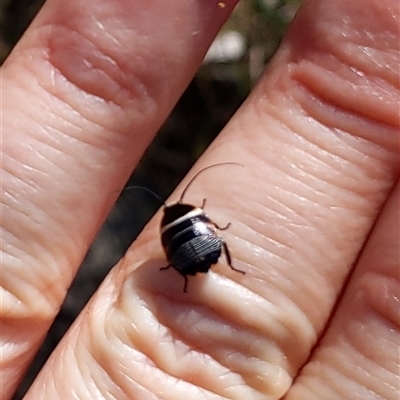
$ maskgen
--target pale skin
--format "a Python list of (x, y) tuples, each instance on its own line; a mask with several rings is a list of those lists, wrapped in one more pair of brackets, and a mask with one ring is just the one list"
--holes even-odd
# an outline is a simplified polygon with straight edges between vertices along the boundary
[[(182, 278), (175, 270), (159, 271), (166, 261), (160, 244), (158, 226), (162, 214), (158, 213), (113, 270), (62, 341), (26, 395), (26, 399), (280, 399), (292, 400), (399, 399), (399, 127), (400, 3), (396, 0), (311, 0), (304, 3), (277, 54), (247, 100), (170, 199), (177, 200), (185, 184), (196, 171), (210, 164), (226, 161), (241, 162), (245, 167), (219, 168), (200, 177), (186, 198), (199, 205), (207, 197), (206, 213), (219, 225), (233, 224), (222, 234), (230, 249), (234, 265), (247, 273), (239, 274), (227, 267), (224, 257), (209, 273), (189, 278), (188, 294), (182, 293)], [(69, 286), (98, 229), (140, 157), (199, 66), (207, 48), (236, 3), (228, 0), (223, 8), (213, 0), (95, 0), (90, 2), (49, 0), (2, 68), (1, 252), (1, 387), (3, 400), (10, 399), (60, 307)]]

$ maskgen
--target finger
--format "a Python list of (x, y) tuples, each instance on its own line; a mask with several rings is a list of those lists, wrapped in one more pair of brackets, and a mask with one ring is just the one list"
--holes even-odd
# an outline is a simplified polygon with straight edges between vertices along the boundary
[[(62, 389), (80, 392), (96, 390), (104, 397), (117, 388), (119, 396), (175, 399), (186, 398), (278, 399), (285, 393), (323, 331), (348, 275), (381, 207), (398, 176), (399, 131), (398, 108), (398, 39), (397, 2), (353, 2), (325, 0), (305, 2), (278, 54), (250, 97), (202, 159), (196, 169), (222, 161), (237, 161), (246, 167), (217, 168), (197, 179), (184, 201), (198, 205), (207, 196), (207, 214), (218, 224), (233, 223), (224, 234), (235, 268), (247, 271), (245, 276), (230, 269), (223, 260), (208, 273), (189, 277), (188, 293), (183, 293), (183, 278), (173, 269), (158, 271), (167, 264), (159, 240), (159, 215), (152, 221), (105, 283), (70, 333), (56, 351), (29, 393), (28, 399), (35, 398), (44, 387), (48, 388), (47, 398), (55, 397), (54, 384), (65, 370), (80, 371), (80, 365), (85, 365), (84, 372), (67, 382)], [(171, 198), (177, 201), (186, 183), (186, 179)], [(386, 33), (385, 40), (380, 40), (383, 29)]]
[(310, 361), (303, 370), (287, 397), (288, 400), (302, 398), (323, 400), (334, 399), (377, 399), (396, 400), (400, 397), (399, 378), (399, 341), (400, 323), (399, 304), (400, 294), (399, 277), (400, 265), (399, 244), (400, 222), (399, 218), (400, 184), (397, 184), (376, 224), (357, 265), (353, 276), (326, 334), (314, 353)]
[(173, 2), (156, 1), (92, 1), (82, 6), (82, 2), (49, 0), (2, 68), (2, 97), (7, 100), (2, 106), (2, 298), (2, 338), (9, 351), (2, 352), (2, 381), (8, 383), (2, 398), (8, 397), (57, 312), (79, 264), (117, 194), (115, 190), (121, 188), (147, 145), (193, 75), (214, 36), (236, 2), (230, 1), (223, 9), (214, 1), (177, 0)]

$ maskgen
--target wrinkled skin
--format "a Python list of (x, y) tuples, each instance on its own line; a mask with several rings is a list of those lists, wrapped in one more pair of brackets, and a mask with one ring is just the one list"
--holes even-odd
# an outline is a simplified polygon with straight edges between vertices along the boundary
[[(159, 241), (158, 225), (162, 214), (158, 213), (110, 274), (51, 357), (29, 391), (25, 399), (200, 399), (295, 400), (377, 399), (398, 400), (399, 396), (399, 97), (399, 0), (305, 0), (276, 56), (245, 103), (194, 168), (190, 176), (206, 165), (226, 161), (240, 161), (246, 168), (219, 168), (197, 180), (186, 200), (195, 202), (208, 197), (207, 213), (217, 224), (233, 223), (222, 235), (229, 245), (236, 266), (246, 272), (245, 276), (229, 269), (223, 260), (208, 273), (192, 277), (188, 294), (181, 291), (182, 277), (173, 270), (158, 271), (166, 263)], [(115, 189), (122, 187), (142, 154), (197, 69), (207, 48), (236, 3), (228, 0), (223, 8), (213, 0), (95, 0), (90, 2), (49, 0), (2, 68), (1, 249), (2, 400), (10, 399), (54, 318), (83, 257), (116, 197)], [(169, 200), (177, 200), (188, 177)]]

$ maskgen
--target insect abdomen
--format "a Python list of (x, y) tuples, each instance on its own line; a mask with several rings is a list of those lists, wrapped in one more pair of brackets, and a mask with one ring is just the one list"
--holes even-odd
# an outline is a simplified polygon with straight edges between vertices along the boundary
[(183, 243), (177, 248), (175, 252), (171, 254), (170, 261), (178, 271), (185, 274), (194, 275), (198, 272), (207, 272), (212, 264), (216, 264), (221, 254), (221, 249), (222, 239), (216, 235), (211, 236), (207, 235), (204, 235), (195, 237), (190, 240)]

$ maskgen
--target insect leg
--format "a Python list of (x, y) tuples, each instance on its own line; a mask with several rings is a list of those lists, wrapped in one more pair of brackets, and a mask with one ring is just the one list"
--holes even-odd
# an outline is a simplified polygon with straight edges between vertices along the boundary
[(224, 230), (228, 229), (231, 225), (230, 221), (226, 226), (222, 227), (221, 227), (214, 222), (213, 221), (213, 225), (219, 230)]
[[(183, 274), (180, 274), (183, 276), (184, 280), (184, 286), (183, 290), (186, 294), (187, 291), (187, 288), (188, 280), (187, 276)], [(168, 264), (167, 266), (163, 267), (162, 267), (158, 270), (162, 271), (160, 270), (165, 270), (173, 266), (171, 265), (173, 264)]]
[(187, 293), (187, 291), (188, 279), (186, 275), (182, 275), (185, 281), (184, 280), (184, 285), (183, 292), (186, 293)]
[(204, 198), (203, 201), (201, 208), (202, 209), (204, 209), (206, 202), (206, 198)]
[(245, 274), (245, 271), (243, 271), (234, 267), (233, 267), (231, 258), (229, 250), (227, 245), (224, 241), (223, 244), (223, 248), (226, 256), (227, 262), (231, 269), (235, 271), (240, 273)]

